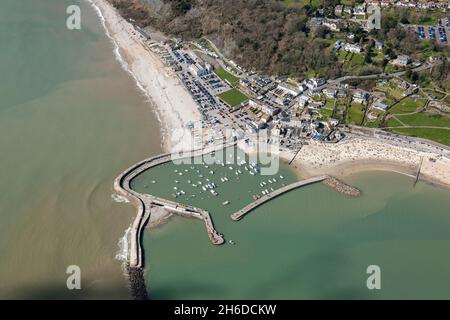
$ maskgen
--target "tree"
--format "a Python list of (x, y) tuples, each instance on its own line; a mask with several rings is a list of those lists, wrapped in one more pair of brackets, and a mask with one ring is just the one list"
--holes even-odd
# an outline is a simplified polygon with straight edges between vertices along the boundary
[(315, 37), (325, 39), (327, 35), (329, 32), (328, 28), (324, 26), (318, 26), (315, 31)]
[(409, 67), (405, 72), (405, 77), (409, 79), (411, 79), (412, 75), (412, 71)]
[(411, 76), (411, 80), (413, 83), (417, 83), (419, 79), (419, 77), (418, 73), (414, 71), (415, 72), (412, 72)]

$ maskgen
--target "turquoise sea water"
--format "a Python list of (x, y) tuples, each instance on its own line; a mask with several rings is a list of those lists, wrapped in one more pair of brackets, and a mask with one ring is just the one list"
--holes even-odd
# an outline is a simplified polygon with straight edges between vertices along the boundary
[[(376, 172), (352, 177), (348, 181), (365, 191), (361, 198), (349, 198), (321, 184), (317, 184), (293, 191), (272, 201), (250, 213), (240, 222), (231, 221), (229, 215), (251, 201), (250, 194), (262, 189), (252, 176), (241, 176), (239, 182), (220, 184), (216, 190), (220, 196), (210, 196), (197, 188), (181, 187), (187, 194), (197, 194), (196, 198), (176, 200), (210, 210), (217, 229), (235, 242), (218, 247), (209, 243), (203, 224), (197, 220), (175, 217), (164, 225), (148, 231), (145, 237), (146, 259), (149, 263), (147, 279), (151, 297), (155, 299), (341, 299), (450, 298), (450, 258), (445, 254), (450, 248), (450, 192), (420, 182), (414, 189), (412, 179), (396, 174)], [(163, 165), (144, 173), (134, 184), (139, 191), (169, 197), (175, 184), (172, 179), (178, 179), (172, 170), (184, 171), (179, 166)], [(381, 268), (382, 290), (367, 290), (366, 281), (368, 276), (366, 272), (368, 265), (377, 265)], [(192, 179), (197, 169), (192, 170), (187, 166), (189, 173), (185, 173), (180, 180)], [(228, 168), (214, 167), (216, 177), (227, 174)], [(293, 179), (284, 165), (282, 170), (287, 182)], [(223, 199), (232, 200), (229, 206), (222, 206)], [(170, 177), (161, 183), (160, 177)]]

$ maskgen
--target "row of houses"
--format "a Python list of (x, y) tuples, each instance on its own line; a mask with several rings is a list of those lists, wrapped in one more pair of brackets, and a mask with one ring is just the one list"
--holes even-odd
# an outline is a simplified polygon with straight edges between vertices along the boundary
[(309, 23), (309, 27), (314, 28), (320, 26), (324, 26), (331, 30), (332, 31), (337, 32), (341, 31), (339, 26), (340, 20), (338, 19), (322, 18), (318, 17), (314, 17), (309, 20), (308, 25)]
[(352, 15), (356, 17), (366, 18), (366, 5), (364, 2), (363, 4), (357, 5), (354, 7), (342, 5), (337, 5), (335, 8), (334, 12), (336, 16), (348, 15)]
[(450, 4), (448, 1), (444, 0), (399, 0), (367, 0), (364, 2), (368, 5), (376, 5), (382, 7), (388, 7), (393, 6), (410, 8), (425, 9), (450, 9)]

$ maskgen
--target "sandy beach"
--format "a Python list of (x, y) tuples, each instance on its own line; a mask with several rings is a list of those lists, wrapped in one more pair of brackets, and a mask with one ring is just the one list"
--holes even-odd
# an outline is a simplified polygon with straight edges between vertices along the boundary
[[(335, 144), (329, 144), (312, 141), (303, 147), (291, 165), (298, 170), (300, 177), (305, 178), (322, 174), (327, 174), (342, 179), (352, 174), (365, 171), (388, 171), (406, 175), (415, 179), (420, 166), (420, 179), (443, 186), (450, 187), (450, 159), (442, 154), (430, 151), (426, 152), (389, 143), (385, 141), (380, 141), (366, 137), (361, 137), (355, 136)], [(296, 153), (292, 151), (284, 151), (279, 155), (287, 161), (290, 161)]]
[(116, 56), (121, 63), (124, 69), (130, 73), (136, 81), (138, 86), (148, 98), (154, 107), (161, 124), (163, 132), (162, 133), (163, 138), (162, 145), (166, 151), (170, 150), (176, 145), (185, 145), (191, 142), (182, 140), (187, 136), (182, 134), (174, 134), (174, 132), (181, 132), (189, 122), (197, 122), (200, 118), (200, 114), (195, 103), (188, 92), (184, 88), (177, 77), (168, 70), (160, 59), (153, 53), (143, 46), (142, 41), (142, 36), (137, 32), (131, 24), (121, 17), (117, 11), (105, 0), (90, 0), (96, 9), (101, 18), (108, 35), (114, 43), (116, 47)]

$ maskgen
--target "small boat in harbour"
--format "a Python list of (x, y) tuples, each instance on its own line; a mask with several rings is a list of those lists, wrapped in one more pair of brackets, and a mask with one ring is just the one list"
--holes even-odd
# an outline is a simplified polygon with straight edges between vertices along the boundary
[(225, 206), (229, 204), (231, 202), (227, 200), (228, 201), (223, 202), (222, 205)]
[(234, 241), (230, 239), (229, 242), (230, 244), (235, 245), (235, 241)]

